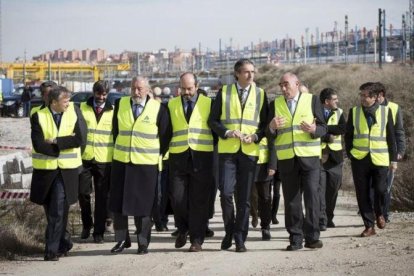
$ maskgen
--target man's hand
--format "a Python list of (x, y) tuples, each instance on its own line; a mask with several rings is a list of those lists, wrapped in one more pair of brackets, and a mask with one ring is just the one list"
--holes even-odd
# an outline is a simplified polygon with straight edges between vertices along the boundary
[(398, 166), (397, 163), (398, 162), (391, 162), (389, 168), (392, 172), (395, 172), (396, 171)]
[(269, 126), (272, 130), (276, 130), (280, 128), (284, 127), (285, 123), (286, 123), (286, 119), (282, 116), (277, 116), (272, 119), (269, 125)]
[(238, 130), (231, 130), (227, 132), (226, 136), (229, 138), (240, 138), (242, 137), (242, 133)]
[(316, 131), (316, 127), (315, 118), (311, 124), (305, 123), (307, 122), (302, 121), (300, 125), (301, 130), (305, 132), (314, 134)]
[(270, 169), (268, 171), (268, 175), (271, 176), (273, 176), (276, 172), (276, 170)]
[(403, 159), (403, 155), (399, 154), (397, 154), (397, 160), (400, 161)]
[(48, 144), (56, 144), (56, 142), (57, 144), (56, 139), (45, 139), (45, 142)]
[(252, 135), (243, 135), (240, 139), (242, 143), (250, 144), (254, 142), (255, 142), (256, 139), (256, 135), (254, 134), (250, 134)]

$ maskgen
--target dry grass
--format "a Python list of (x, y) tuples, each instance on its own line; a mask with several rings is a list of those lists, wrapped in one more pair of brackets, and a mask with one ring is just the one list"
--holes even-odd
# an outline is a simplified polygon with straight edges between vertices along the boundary
[[(414, 113), (414, 69), (408, 66), (394, 65), (390, 65), (386, 64), (381, 70), (372, 65), (314, 65), (290, 66), (282, 66), (266, 65), (258, 69), (257, 83), (263, 87), (270, 94), (269, 98), (273, 98), (272, 94), (280, 93), (278, 86), (279, 80), (283, 73), (290, 71), (298, 75), (302, 82), (307, 85), (311, 93), (318, 95), (323, 88), (329, 87), (337, 89), (341, 107), (347, 117), (350, 108), (358, 103), (359, 86), (363, 83), (370, 81), (374, 82), (379, 81), (385, 84), (387, 88), (388, 97), (401, 106), (403, 113), (404, 124), (406, 132), (407, 146), (406, 155), (404, 161), (399, 163), (399, 166), (394, 183), (393, 196), (393, 207), (402, 210), (414, 210), (414, 177), (411, 176), (414, 169), (413, 155), (414, 145), (413, 141)], [(343, 180), (343, 189), (353, 189), (352, 177), (348, 162), (345, 162)]]
[(45, 220), (44, 215), (43, 208), (32, 203), (27, 200), (23, 202), (7, 202), (1, 206), (0, 219), (0, 242), (2, 245), (0, 248), (0, 258), (13, 259), (17, 258), (17, 256), (41, 253), (43, 251), (44, 229)]

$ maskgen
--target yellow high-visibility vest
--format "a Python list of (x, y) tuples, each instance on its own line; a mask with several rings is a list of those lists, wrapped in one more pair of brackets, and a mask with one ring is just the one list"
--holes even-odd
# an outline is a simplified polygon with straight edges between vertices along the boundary
[(312, 111), (312, 94), (304, 94), (302, 93), (299, 98), (294, 115), (292, 116), (287, 106), (286, 100), (283, 96), (279, 96), (274, 100), (275, 110), (275, 116), (281, 116), (285, 118), (286, 122), (283, 128), (277, 130), (277, 136), (275, 140), (275, 147), (278, 160), (284, 160), (293, 158), (295, 155), (301, 157), (321, 157), (321, 145), (320, 138), (312, 138), (310, 134), (305, 132), (300, 129), (300, 125), (302, 121), (306, 122), (310, 124), (315, 120)]
[(211, 99), (205, 96), (200, 94), (194, 108), (190, 119), (188, 123), (185, 117), (181, 97), (177, 97), (169, 101), (168, 106), (172, 123), (173, 135), (169, 147), (170, 153), (180, 153), (186, 151), (189, 147), (193, 150), (207, 152), (213, 152), (213, 138), (211, 130), (207, 123), (210, 114), (211, 106)]
[[(222, 110), (220, 119), (223, 125), (229, 130), (239, 130), (242, 134), (249, 135), (256, 133), (260, 120), (260, 112), (264, 102), (264, 90), (258, 87), (253, 84), (251, 85), (249, 94), (246, 100), (243, 112), (242, 109), (239, 98), (236, 84), (224, 85), (222, 89)], [(241, 142), (239, 138), (224, 138), (219, 137), (218, 148), (218, 153), (236, 153), (240, 148), (244, 154), (257, 157), (259, 154), (259, 145), (255, 143), (246, 144)]]
[(95, 161), (102, 163), (107, 163), (112, 161), (113, 153), (113, 141), (112, 128), (113, 110), (106, 110), (101, 112), (103, 112), (98, 124), (95, 113), (92, 107), (85, 102), (82, 102), (80, 108), (82, 113), (84, 117), (88, 129), (87, 136), (87, 140), (85, 149), (82, 155), (82, 160), (90, 160), (95, 159)]
[(135, 121), (134, 118), (130, 102), (132, 97), (122, 97), (119, 104), (119, 108), (117, 116), (118, 122), (118, 135), (115, 142), (113, 159), (125, 163), (131, 162), (134, 164), (157, 165), (159, 161), (160, 151), (160, 146), (158, 134), (157, 118), (160, 108), (160, 104), (158, 101), (151, 99), (146, 102), (145, 107), (139, 117)]
[(399, 108), (398, 104), (394, 103), (395, 102), (388, 101), (388, 104), (387, 105), (391, 111), (393, 120), (394, 127), (396, 125), (398, 108)]
[(360, 106), (352, 108), (353, 116), (354, 133), (353, 144), (351, 151), (352, 156), (360, 161), (370, 153), (373, 164), (379, 166), (389, 166), (389, 155), (386, 137), (386, 124), (387, 126), (389, 107), (380, 105), (376, 111), (375, 118), (376, 116), (376, 122), (372, 124), (371, 129), (369, 129), (367, 121), (362, 109)]
[[(334, 140), (332, 143), (328, 143), (322, 142), (321, 147), (322, 145), (322, 149), (325, 149), (327, 145), (331, 150), (336, 151), (342, 150), (342, 135), (336, 135), (334, 136)], [(340, 118), (343, 112), (343, 110), (339, 108), (338, 109), (334, 111), (334, 113), (329, 119), (327, 123), (327, 125), (338, 125), (339, 121)]]
[(34, 116), (32, 115), (34, 114), (42, 108), (42, 105), (34, 107), (30, 110), (30, 117)]
[[(53, 118), (53, 116), (49, 108), (45, 108), (41, 109), (37, 112), (41, 128), (45, 139), (54, 139), (58, 137), (70, 136), (74, 134), (75, 125), (78, 118), (77, 117), (73, 103), (70, 103), (68, 109), (62, 115), (59, 130), (58, 130)], [(81, 156), (81, 151), (80, 147), (69, 149), (61, 150), (58, 157), (54, 157), (38, 153), (33, 150), (32, 153), (33, 168), (37, 169), (52, 170), (59, 168), (64, 169), (71, 169), (79, 167), (82, 163)]]
[(262, 139), (259, 144), (259, 155), (258, 159), (257, 164), (263, 164), (268, 163), (269, 159), (269, 155), (268, 142), (266, 137), (262, 138)]

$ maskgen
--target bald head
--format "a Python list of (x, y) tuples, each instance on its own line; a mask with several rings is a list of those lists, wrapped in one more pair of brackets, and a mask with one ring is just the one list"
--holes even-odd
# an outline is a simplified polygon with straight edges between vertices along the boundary
[(299, 93), (299, 89), (300, 83), (298, 77), (294, 74), (290, 72), (288, 72), (283, 75), (280, 80), (279, 86), (282, 91), (285, 98), (286, 99), (292, 99)]
[(198, 88), (197, 80), (195, 75), (194, 74), (190, 72), (185, 72), (187, 73), (182, 74), (180, 78), (180, 87), (181, 95), (184, 99), (188, 100), (194, 96)]

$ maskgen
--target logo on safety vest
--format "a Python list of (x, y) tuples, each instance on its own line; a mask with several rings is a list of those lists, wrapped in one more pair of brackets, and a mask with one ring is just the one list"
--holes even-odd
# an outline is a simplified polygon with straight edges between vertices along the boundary
[(144, 123), (150, 123), (150, 118), (148, 116), (144, 116), (146, 117), (141, 121)]

